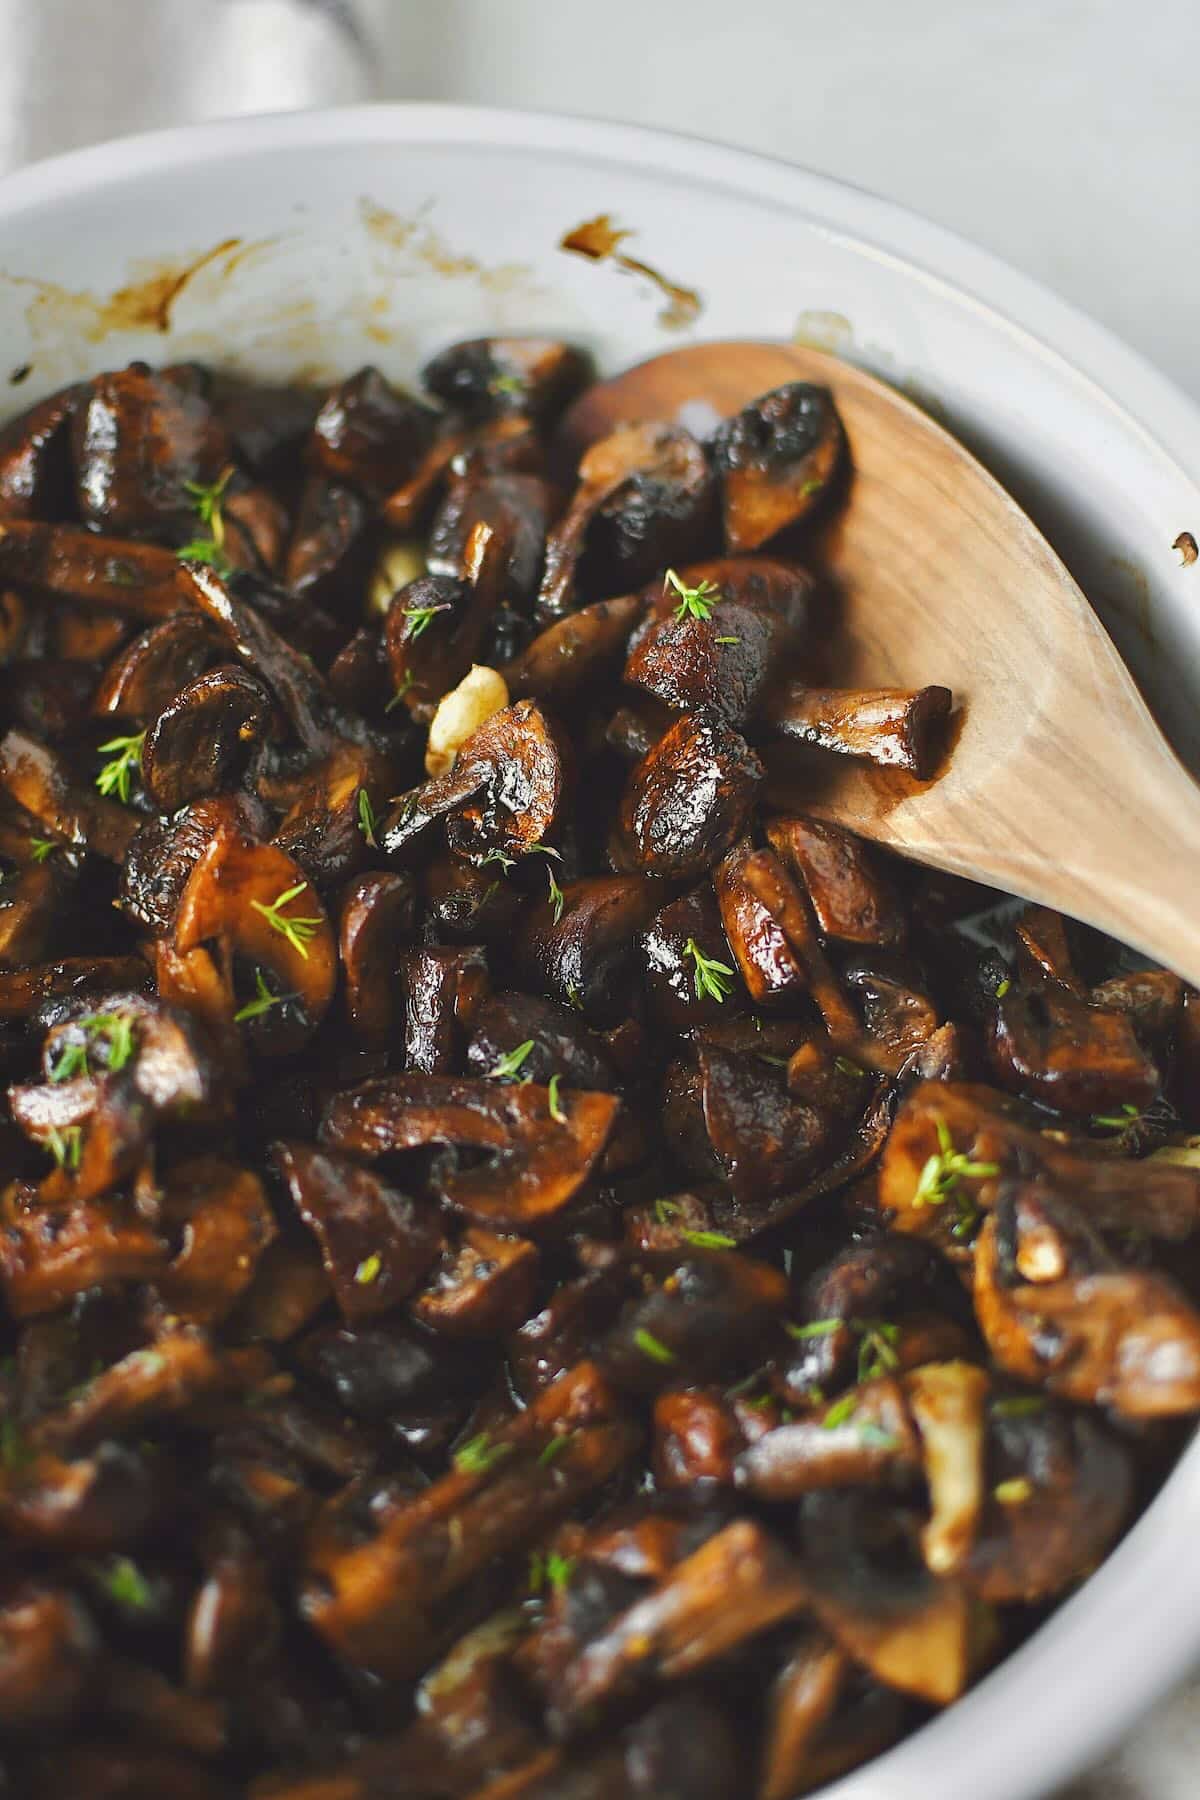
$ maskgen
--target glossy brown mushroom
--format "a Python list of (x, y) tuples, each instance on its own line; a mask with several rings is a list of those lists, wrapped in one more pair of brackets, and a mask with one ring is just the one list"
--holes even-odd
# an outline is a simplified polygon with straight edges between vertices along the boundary
[(771, 819), (766, 836), (781, 859), (805, 885), (821, 934), (846, 943), (891, 947), (903, 944), (907, 933), (907, 919), (894, 888), (868, 845), (851, 833), (824, 821), (798, 816)]
[(1123, 1269), (1075, 1207), (1046, 1188), (1007, 1184), (980, 1233), (975, 1256), (975, 1303), (981, 1329), (997, 1362), (1015, 1376), (1037, 1381), (1066, 1398), (1106, 1406), (1129, 1418), (1149, 1418), (1193, 1411), (1200, 1401), (1200, 1314), (1169, 1278), (1148, 1270)]
[(536, 1247), (528, 1239), (498, 1234), (478, 1227), (468, 1227), (455, 1247), (449, 1249), (432, 1271), (424, 1288), (411, 1300), (411, 1316), (423, 1327), (448, 1337), (484, 1339), (501, 1335), (514, 1329), (527, 1317), (537, 1285), (540, 1258)]
[(620, 805), (618, 853), (626, 865), (659, 877), (694, 880), (717, 862), (743, 831), (763, 769), (744, 739), (714, 711), (683, 714), (630, 775)]
[(466, 1040), (491, 987), (486, 957), (476, 948), (445, 948), (432, 946), (411, 949), (403, 954), (401, 970), (405, 993), (403, 1032), (404, 1065), (409, 1071), (427, 1074), (453, 1074), (461, 1064)]
[(502, 1060), (521, 1050), (520, 1075), (536, 1083), (548, 1084), (556, 1074), (564, 1085), (598, 1091), (615, 1091), (620, 1084), (601, 1037), (587, 1026), (578, 1011), (553, 1000), (517, 991), (503, 991), (485, 998), (474, 1019), (466, 1059), (471, 1074), (489, 1076)]
[(797, 680), (783, 684), (764, 705), (761, 716), (764, 727), (774, 734), (838, 753), (870, 761), (882, 768), (899, 768), (923, 780), (933, 774), (942, 749), (945, 729), (953, 699), (950, 689), (934, 685), (911, 691), (884, 689), (859, 691), (812, 688)]
[(224, 665), (199, 676), (183, 686), (147, 729), (141, 756), (142, 779), (149, 797), (160, 812), (171, 814), (193, 801), (235, 785), (246, 761), (268, 731), (273, 711), (271, 697), (257, 680), (237, 666)]
[(100, 716), (113, 715), (146, 722), (160, 715), (185, 685), (201, 674), (214, 658), (220, 640), (205, 620), (187, 612), (181, 612), (145, 630), (123, 647), (106, 669), (92, 699), (92, 711)]
[(716, 903), (708, 884), (701, 884), (661, 907), (641, 934), (641, 952), (648, 997), (657, 1016), (668, 1029), (681, 1033), (744, 1008), (745, 1002)]
[(81, 385), (72, 385), (53, 392), (0, 428), (0, 520), (50, 517), (66, 511), (71, 475), (69, 452), (70, 427), (75, 408), (87, 390)]
[(527, 413), (541, 420), (552, 419), (587, 381), (590, 365), (586, 355), (577, 348), (557, 340), (535, 337), (472, 338), (452, 345), (425, 364), (421, 377), (423, 385), (449, 408), (474, 420), (512, 412)]
[(559, 916), (549, 899), (530, 911), (512, 951), (521, 981), (580, 1011), (589, 1024), (611, 1025), (627, 1015), (628, 975), (636, 953), (639, 935), (660, 902), (655, 884), (640, 876), (610, 876), (563, 883), (564, 906)]
[(380, 499), (404, 480), (432, 439), (437, 417), (430, 408), (392, 386), (376, 369), (367, 366), (329, 392), (317, 416), (309, 446), (310, 460), (329, 480), (351, 486), (371, 499)]
[(735, 553), (755, 550), (812, 512), (829, 492), (845, 453), (844, 431), (829, 389), (798, 381), (769, 392), (720, 425), (713, 439), (714, 458), (720, 475), (726, 544)]
[(344, 1157), (301, 1143), (275, 1145), (273, 1154), (300, 1217), (316, 1237), (342, 1316), (351, 1322), (384, 1313), (414, 1292), (447, 1243), (433, 1208), (415, 1200)]
[(121, 861), (138, 826), (138, 819), (128, 808), (81, 785), (63, 755), (23, 731), (9, 730), (0, 742), (0, 787), (53, 838), (91, 850), (113, 862)]
[(180, 533), (191, 536), (196, 517), (194, 494), (187, 484), (212, 485), (229, 463), (231, 445), (223, 426), (194, 382), (178, 378), (176, 371), (154, 371), (136, 362), (124, 370), (95, 377), (75, 406), (71, 428), (76, 502), (80, 518), (93, 529), (114, 535), (143, 533), (178, 542)]
[(489, 1153), (483, 1164), (449, 1169), (438, 1183), (448, 1203), (482, 1225), (521, 1231), (553, 1218), (579, 1191), (601, 1157), (616, 1123), (621, 1102), (609, 1094), (565, 1090), (552, 1106), (549, 1088), (418, 1074), (380, 1079), (338, 1095), (328, 1108), (320, 1131), (323, 1143), (358, 1155), (377, 1156), (433, 1144), (451, 1145)]
[(744, 868), (753, 852), (749, 838), (743, 838), (734, 845), (713, 870), (712, 879), (726, 941), (754, 1005), (767, 1007), (796, 997), (808, 991), (808, 977), (772, 912), (745, 883)]
[(1129, 1105), (1141, 1112), (1156, 1098), (1162, 1082), (1158, 1068), (1138, 1041), (1127, 1013), (1085, 1004), (1061, 988), (1047, 984), (1039, 993), (1013, 989), (998, 999), (988, 1032), (988, 1054), (993, 1076), (1001, 1086), (1072, 1117), (1084, 1119)]
[(624, 653), (629, 635), (643, 609), (638, 595), (628, 595), (588, 605), (545, 627), (512, 662), (505, 665), (503, 674), (510, 693), (515, 699), (529, 696), (560, 707), (608, 673)]
[(114, 537), (100, 537), (71, 525), (12, 520), (0, 529), (0, 579), (47, 595), (134, 618), (161, 620), (185, 608), (187, 601), (187, 576), (174, 552), (150, 543)]
[(349, 884), (341, 902), (338, 952), (345, 979), (345, 1006), (353, 1035), (367, 1047), (382, 1048), (390, 1039), (397, 1007), (401, 946), (412, 936), (417, 898), (411, 879), (404, 874), (387, 872), (362, 875)]
[(300, 494), (292, 531), (283, 559), (282, 580), (287, 592), (308, 599), (329, 598), (353, 585), (356, 576), (366, 574), (368, 506), (354, 489), (315, 474), (305, 482)]
[(257, 843), (230, 826), (216, 832), (190, 873), (180, 901), (175, 926), (175, 945), (182, 953), (213, 939), (273, 979), (272, 993), (297, 995), (310, 1031), (320, 1022), (332, 999), (336, 972), (336, 948), (330, 924), (318, 895), (295, 862), (274, 846)]
[(560, 616), (577, 605), (577, 568), (586, 548), (612, 591), (624, 591), (645, 581), (664, 566), (686, 564), (701, 552), (712, 513), (714, 484), (704, 452), (687, 431), (673, 426), (647, 424), (624, 426), (592, 446), (579, 461), (577, 490), (568, 510), (547, 539), (545, 569), (538, 601), (539, 615), (546, 620)]

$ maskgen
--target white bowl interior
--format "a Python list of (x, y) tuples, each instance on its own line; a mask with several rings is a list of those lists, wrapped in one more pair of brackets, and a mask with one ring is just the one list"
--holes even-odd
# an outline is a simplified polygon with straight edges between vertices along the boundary
[[(406, 380), (430, 352), (458, 337), (503, 329), (560, 333), (589, 344), (609, 370), (691, 337), (799, 337), (857, 360), (904, 388), (964, 438), (1036, 518), (1098, 608), (1184, 759), (1200, 768), (1200, 566), (1184, 568), (1172, 544), (1182, 530), (1200, 531), (1200, 418), (1162, 379), (1100, 330), (989, 257), (881, 201), (764, 159), (631, 129), (452, 108), (408, 107), (244, 121), (117, 143), (29, 169), (0, 186), (0, 326), (14, 373), (9, 413), (68, 379), (128, 360), (197, 358), (270, 376), (328, 378), (369, 361)], [(1013, 1800), (1040, 1793), (1101, 1751), (1200, 1650), (1200, 1559), (1194, 1557), (1200, 1454), (1193, 1448), (1154, 1506), (1107, 1564), (1034, 1640), (949, 1713), (832, 1791), (841, 1800)], [(663, 322), (664, 296), (649, 279), (561, 251), (563, 232), (601, 213), (633, 233), (623, 248), (701, 295), (701, 313), (683, 333)]]

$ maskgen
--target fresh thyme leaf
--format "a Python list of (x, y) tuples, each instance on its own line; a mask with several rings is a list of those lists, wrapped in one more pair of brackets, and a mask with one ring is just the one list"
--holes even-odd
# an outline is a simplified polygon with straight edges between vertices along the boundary
[(230, 464), (224, 468), (214, 483), (210, 484), (188, 481), (183, 483), (185, 489), (194, 501), (194, 510), (200, 522), (210, 526), (213, 537), (219, 547), (223, 546), (225, 531), (221, 508), (226, 488), (234, 473), (234, 466)]
[(734, 971), (731, 966), (705, 955), (692, 937), (685, 944), (684, 955), (692, 957), (694, 964), (694, 987), (697, 1001), (709, 997), (719, 1003), (724, 1001), (731, 990)]
[(96, 778), (95, 785), (102, 795), (108, 796), (114, 793), (123, 804), (129, 804), (132, 770), (139, 767), (145, 735), (144, 731), (134, 736), (122, 736), (111, 739), (99, 746), (100, 754), (112, 754), (111, 760), (104, 764)]
[(645, 1328), (637, 1328), (634, 1333), (634, 1342), (639, 1351), (650, 1359), (664, 1366), (674, 1364), (677, 1360), (676, 1353)]
[(489, 392), (494, 395), (506, 395), (521, 396), (524, 391), (524, 385), (519, 378), (511, 374), (500, 374), (492, 378), (488, 385)]
[(382, 1259), (378, 1253), (372, 1253), (358, 1263), (354, 1273), (354, 1282), (359, 1285), (370, 1285), (376, 1281), (382, 1269)]
[(571, 1433), (562, 1433), (551, 1436), (544, 1445), (537, 1458), (537, 1464), (541, 1467), (548, 1467), (567, 1446)]
[(456, 1469), (463, 1473), (474, 1474), (486, 1473), (511, 1452), (511, 1446), (506, 1443), (492, 1444), (488, 1431), (483, 1431), (465, 1442), (454, 1455), (453, 1460)]
[(997, 1418), (1017, 1418), (1033, 1416), (1045, 1410), (1046, 1400), (1040, 1395), (1020, 1395), (999, 1399), (993, 1402), (990, 1409), (993, 1416)]
[(995, 998), (1002, 999), (1008, 994), (1011, 989), (1012, 983), (1010, 977), (1004, 977), (997, 985), (995, 991)]
[(107, 1564), (92, 1564), (93, 1572), (112, 1600), (124, 1609), (133, 1612), (149, 1611), (153, 1603), (153, 1595), (150, 1585), (132, 1560), (126, 1556), (117, 1555), (110, 1558)]
[(413, 684), (414, 678), (410, 671), (406, 671), (405, 675), (385, 707), (385, 714), (389, 714), (401, 704)]
[(45, 862), (58, 846), (54, 840), (31, 837), (29, 841), (33, 861), (37, 864)]
[(556, 1072), (550, 1079), (548, 1086), (548, 1106), (551, 1117), (558, 1123), (566, 1123), (567, 1116), (561, 1105), (559, 1097), (559, 1088), (561, 1076)]
[(679, 1215), (682, 1210), (680, 1203), (666, 1198), (658, 1198), (654, 1204), (654, 1211), (656, 1219), (659, 1224), (666, 1225), (670, 1219)]
[(576, 1559), (562, 1554), (556, 1551), (549, 1551), (545, 1559), (545, 1577), (551, 1589), (560, 1590), (567, 1585), (576, 1566)]
[(802, 484), (800, 491), (802, 497), (808, 497), (821, 491), (825, 484), (823, 480), (816, 478), (810, 478)]
[(360, 787), (358, 791), (357, 805), (358, 827), (368, 846), (377, 849), (376, 831), (377, 817), (366, 787)]
[(251, 900), (251, 906), (265, 918), (273, 929), (280, 933), (304, 960), (308, 959), (308, 946), (323, 922), (319, 916), (287, 916), (280, 910), (307, 889), (309, 884), (306, 879), (283, 891), (269, 906), (255, 899)]
[(915, 1207), (942, 1204), (956, 1191), (962, 1179), (989, 1179), (1000, 1175), (1000, 1166), (992, 1162), (973, 1162), (963, 1153), (956, 1151), (944, 1120), (938, 1118), (935, 1122), (940, 1149), (928, 1158), (922, 1170), (911, 1204)]
[(133, 1053), (132, 1016), (126, 1013), (93, 1013), (83, 1015), (75, 1022), (88, 1036), (96, 1047), (104, 1049), (104, 1065), (111, 1072), (118, 1072), (127, 1064)]
[(671, 590), (678, 598), (678, 604), (675, 609), (675, 616), (680, 619), (691, 617), (702, 621), (709, 619), (713, 606), (720, 598), (720, 589), (706, 578), (694, 587), (687, 586), (674, 569), (667, 569), (664, 579), (664, 591)]
[(75, 1042), (64, 1044), (61, 1054), (49, 1069), (49, 1079), (52, 1084), (61, 1084), (79, 1075), (88, 1073), (88, 1048), (86, 1044)]
[(1092, 1116), (1090, 1121), (1093, 1127), (1114, 1130), (1120, 1132), (1127, 1130), (1131, 1122), (1140, 1116), (1137, 1106), (1128, 1102), (1122, 1104), (1120, 1114), (1097, 1114)]
[(852, 1391), (841, 1398), (828, 1409), (822, 1420), (822, 1424), (825, 1429), (832, 1430), (849, 1421), (853, 1416), (857, 1408), (857, 1395)]
[(285, 996), (281, 994), (274, 994), (267, 984), (260, 968), (255, 970), (256, 997), (245, 1004), (234, 1015), (234, 1022), (241, 1022), (264, 1014), (273, 1007), (283, 1003)]
[(555, 924), (561, 921), (565, 903), (564, 891), (556, 879), (553, 867), (548, 864), (547, 869), (549, 896), (553, 919)]
[(801, 1325), (786, 1322), (785, 1329), (790, 1336), (800, 1342), (832, 1335), (842, 1327), (844, 1321), (837, 1318), (823, 1318)]
[(500, 1057), (494, 1066), (487, 1072), (490, 1079), (515, 1080), (522, 1066), (534, 1048), (534, 1039), (529, 1039)]
[(834, 1066), (841, 1073), (849, 1077), (861, 1077), (864, 1072), (861, 1066), (844, 1056), (837, 1056), (834, 1060)]
[(218, 544), (210, 539), (194, 539), (175, 551), (176, 559), (182, 562), (191, 561), (198, 562), (211, 566), (222, 579), (228, 578), (233, 572), (233, 567)]
[(1002, 1505), (1018, 1505), (1027, 1502), (1033, 1495), (1034, 1489), (1032, 1484), (1026, 1477), (1018, 1477), (1000, 1482), (993, 1489), (993, 1496)]
[(46, 1146), (58, 1168), (73, 1171), (79, 1170), (82, 1151), (82, 1126), (75, 1125), (60, 1128), (52, 1127), (47, 1131)]
[(682, 1229), (680, 1235), (686, 1242), (696, 1247), (714, 1249), (736, 1249), (736, 1240), (727, 1234), (712, 1230), (694, 1230)]
[(498, 848), (488, 852), (481, 858), (478, 866), (484, 868), (494, 864), (500, 866), (505, 872), (515, 866), (515, 859)]
[(857, 1368), (857, 1379), (859, 1383), (871, 1381), (899, 1367), (899, 1356), (894, 1346), (899, 1336), (898, 1327), (881, 1320), (851, 1320), (851, 1328), (860, 1339)]
[(731, 645), (739, 643), (741, 641), (739, 637), (735, 635), (718, 636), (714, 641), (719, 645)]
[(450, 609), (449, 601), (422, 606), (405, 606), (402, 613), (408, 622), (407, 641), (412, 642), (424, 634), (437, 613)]

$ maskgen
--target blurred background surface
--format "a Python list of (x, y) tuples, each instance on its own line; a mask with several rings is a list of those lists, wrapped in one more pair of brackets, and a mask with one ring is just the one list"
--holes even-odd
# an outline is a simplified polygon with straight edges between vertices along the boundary
[[(0, 170), (121, 133), (237, 114), (384, 99), (460, 101), (588, 114), (681, 130), (778, 155), (894, 198), (1004, 256), (1104, 322), (1200, 399), (1200, 336), (1195, 321), (1200, 272), (1200, 3), (1190, 0), (1010, 0), (994, 8), (943, 0), (625, 0), (260, 0), (0, 0)], [(1119, 1754), (1060, 1800), (1195, 1800), (1200, 1793), (1200, 1692), (1193, 1688), (1162, 1707)]]

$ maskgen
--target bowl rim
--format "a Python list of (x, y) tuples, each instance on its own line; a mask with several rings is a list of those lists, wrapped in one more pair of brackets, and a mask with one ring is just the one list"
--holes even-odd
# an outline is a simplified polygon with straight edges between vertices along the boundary
[[(173, 167), (326, 146), (388, 142), (562, 153), (770, 204), (829, 237), (896, 264), (1021, 337), (1027, 355), (1086, 382), (1120, 428), (1167, 454), (1187, 477), (1200, 469), (1200, 408), (1150, 361), (1072, 304), (970, 240), (864, 188), (768, 155), (684, 134), (596, 118), (448, 103), (379, 102), (311, 111), (238, 116), (125, 136), (31, 163), (0, 177), (0, 223), (146, 175), (158, 180)], [(971, 1792), (973, 1800), (1031, 1800), (1092, 1764), (1200, 1658), (1200, 1559), (1190, 1554), (1200, 1510), (1200, 1441), (1194, 1439), (1147, 1510), (1096, 1573), (1019, 1648), (957, 1703), (884, 1754), (822, 1791), (828, 1800), (927, 1800), (931, 1793)]]

